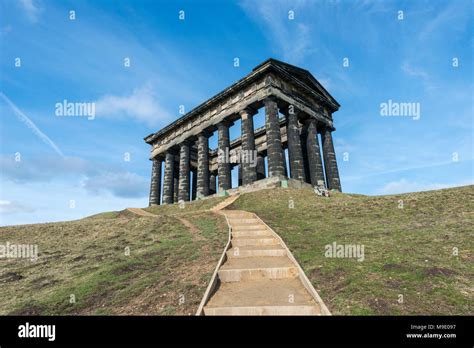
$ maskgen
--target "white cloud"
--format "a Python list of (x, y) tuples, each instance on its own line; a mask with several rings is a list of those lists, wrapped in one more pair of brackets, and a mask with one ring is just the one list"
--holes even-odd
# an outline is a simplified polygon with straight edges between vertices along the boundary
[(34, 209), (28, 206), (27, 206), (15, 201), (4, 200), (0, 200), (0, 214), (4, 215), (8, 214), (23, 213), (30, 213), (34, 211)]
[[(99, 195), (91, 193), (79, 185), (75, 185), (69, 181), (57, 181), (51, 182), (31, 182), (22, 184), (10, 183), (2, 188), (2, 195), (6, 200), (11, 201), (12, 205), (16, 202), (27, 202), (28, 206), (34, 207), (34, 213), (18, 210), (14, 213), (10, 214), (0, 214), (0, 226), (47, 222), (64, 221), (76, 219), (103, 212), (121, 210), (127, 207), (146, 207), (148, 202), (147, 197), (133, 198), (118, 197), (108, 192), (105, 192)], [(15, 200), (10, 199), (6, 197), (15, 197)], [(74, 207), (71, 206), (71, 201), (74, 201)]]
[(390, 194), (394, 194), (403, 193), (424, 191), (435, 190), (452, 187), (471, 185), (474, 183), (473, 181), (468, 181), (451, 184), (441, 183), (422, 183), (414, 181), (409, 181), (403, 178), (401, 180), (395, 181), (390, 182), (385, 185), (377, 190), (377, 194), (383, 195)]
[(451, 27), (455, 27), (459, 30), (463, 29), (464, 25), (469, 19), (472, 12), (472, 5), (468, 2), (459, 1), (455, 2), (446, 2), (447, 6), (441, 11), (431, 14), (430, 18), (419, 33), (418, 38), (421, 41), (426, 40), (430, 36), (434, 34), (442, 34), (444, 30), (439, 30), (444, 26), (450, 25)]
[(427, 72), (420, 68), (412, 66), (412, 65), (407, 62), (404, 62), (401, 67), (401, 70), (410, 77), (419, 78), (427, 90), (432, 90), (437, 88), (432, 81), (431, 77)]
[(295, 14), (295, 18), (305, 12), (303, 8), (307, 3), (305, 0), (299, 1), (276, 2), (274, 1), (245, 1), (240, 4), (245, 12), (257, 22), (263, 26), (264, 33), (269, 36), (272, 43), (276, 45), (275, 49), (283, 55), (283, 59), (295, 63), (302, 61), (314, 45), (314, 38), (311, 34), (310, 25), (294, 20), (289, 20), (287, 11), (292, 10)]
[(35, 125), (33, 121), (18, 108), (7, 96), (0, 92), (0, 96), (10, 107), (14, 112), (18, 119), (22, 122), (29, 128), (30, 128), (35, 135), (41, 140), (49, 146), (57, 153), (61, 156), (63, 156), (62, 152), (56, 144), (45, 134)]
[(20, 0), (19, 3), (28, 18), (31, 22), (36, 23), (38, 20), (39, 14), (41, 11), (37, 1), (33, 0)]
[(149, 181), (143, 177), (137, 174), (129, 172), (108, 172), (101, 175), (87, 178), (83, 184), (86, 190), (95, 194), (100, 194), (107, 191), (119, 197), (130, 198), (135, 198), (146, 197), (148, 193)]
[(63, 182), (83, 187), (86, 191), (95, 195), (105, 193), (109, 193), (117, 197), (130, 198), (135, 198), (146, 197), (148, 192), (149, 180), (139, 175), (120, 168), (120, 166), (106, 163), (96, 162), (76, 157), (64, 157), (42, 156), (39, 158), (23, 158), (20, 162), (16, 162), (11, 156), (6, 156), (0, 155), (0, 164), (2, 169), (0, 173), (0, 178), (3, 182), (8, 180), (10, 184), (42, 183)]
[(106, 95), (96, 101), (96, 113), (98, 117), (128, 117), (133, 118), (139, 121), (144, 122), (151, 126), (154, 126), (161, 122), (173, 119), (171, 116), (160, 104), (153, 88), (150, 84), (146, 84), (144, 87), (134, 89), (131, 95), (125, 96)]

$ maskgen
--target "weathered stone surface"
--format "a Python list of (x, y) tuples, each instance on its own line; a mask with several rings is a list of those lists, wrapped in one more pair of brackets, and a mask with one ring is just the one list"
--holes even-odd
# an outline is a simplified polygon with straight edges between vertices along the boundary
[(333, 189), (341, 191), (341, 187), (336, 158), (332, 137), (332, 129), (328, 127), (323, 127), (321, 135), (322, 137), (322, 143), (324, 160), (327, 183), (328, 189)]
[(241, 149), (242, 177), (242, 184), (247, 185), (252, 183), (257, 180), (256, 168), (251, 161), (255, 148), (254, 128), (253, 117), (255, 111), (249, 108), (245, 108), (244, 110), (240, 111), (241, 121)]
[(161, 157), (158, 157), (152, 160), (152, 169), (151, 182), (150, 191), (149, 204), (150, 206), (155, 205), (159, 205), (161, 196), (161, 179), (162, 165), (162, 161), (163, 161)]
[(288, 112), (287, 119), (288, 152), (290, 169), (291, 178), (303, 181), (305, 180), (304, 165), (303, 154), (301, 145), (300, 134), (298, 123), (298, 116), (297, 111), (293, 109)]
[[(326, 177), (328, 188), (340, 190), (341, 188), (331, 131), (334, 130), (332, 113), (338, 110), (339, 105), (309, 72), (282, 62), (270, 59), (258, 66), (246, 77), (194, 109), (165, 128), (145, 138), (146, 142), (152, 145), (151, 158), (161, 160), (153, 163), (149, 202), (151, 205), (160, 203), (161, 161), (165, 159), (162, 202), (166, 204), (198, 198), (203, 198), (218, 191), (231, 191), (232, 181), (231, 168), (237, 164), (229, 162), (233, 152), (240, 156), (238, 167), (238, 185), (253, 186), (254, 181), (266, 178), (282, 178), (290, 176), (301, 182), (307, 182), (315, 185)], [(254, 130), (253, 117), (261, 107), (265, 107), (265, 126)], [(241, 136), (230, 142), (229, 127), (240, 118), (241, 120)], [(218, 131), (218, 148), (209, 152), (208, 138), (216, 130)], [(322, 134), (323, 157), (318, 139), (318, 129)], [(267, 169), (263, 156), (267, 156)], [(286, 116), (280, 118), (279, 110)], [(259, 154), (255, 162), (255, 153)]]
[(190, 146), (189, 142), (183, 142), (180, 146), (180, 161), (179, 180), (178, 201), (189, 201), (190, 197)]
[(173, 188), (174, 163), (174, 154), (168, 151), (165, 156), (165, 169), (164, 173), (163, 192), (163, 204), (172, 204), (173, 202), (174, 189)]
[[(219, 191), (227, 190), (231, 188), (231, 165), (226, 159), (218, 160), (218, 175), (219, 179), (218, 181), (219, 187)], [(221, 153), (225, 153), (230, 151), (230, 145), (229, 126), (232, 124), (228, 122), (222, 122), (218, 124), (218, 148)]]
[(322, 163), (321, 155), (318, 137), (317, 132), (317, 125), (315, 119), (310, 118), (305, 121), (303, 134), (304, 134), (306, 147), (305, 145), (307, 164), (307, 172), (310, 185), (316, 186), (318, 181), (324, 181), (324, 177)]
[(198, 149), (198, 158), (197, 181), (197, 198), (205, 197), (205, 196), (209, 195), (209, 153), (208, 138), (209, 134), (203, 131), (198, 137), (197, 143)]
[(285, 176), (285, 165), (283, 159), (283, 150), (281, 142), (281, 136), (278, 118), (278, 110), (276, 101), (272, 98), (266, 98), (264, 102), (265, 104), (265, 119), (267, 142), (268, 175), (269, 177), (276, 176)]
[(177, 161), (174, 162), (173, 181), (173, 203), (178, 203), (179, 187), (179, 162)]
[(241, 110), (248, 106), (258, 109), (262, 100), (266, 97), (272, 95), (287, 103), (293, 105), (300, 110), (326, 124), (332, 127), (332, 120), (330, 114), (326, 114), (319, 109), (323, 106), (332, 112), (337, 111), (339, 104), (316, 80), (310, 73), (285, 63), (270, 58), (247, 76), (209, 100), (205, 102), (167, 127), (145, 138), (145, 141), (153, 146), (152, 157), (157, 155), (191, 137), (195, 136), (203, 129), (211, 127), (226, 119), (230, 118)]

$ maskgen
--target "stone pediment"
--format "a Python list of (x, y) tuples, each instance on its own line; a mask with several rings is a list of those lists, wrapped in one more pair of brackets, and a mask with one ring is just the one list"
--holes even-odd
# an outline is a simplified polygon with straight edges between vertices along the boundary
[(264, 89), (273, 83), (277, 89), (280, 84), (278, 81), (284, 81), (284, 89), (290, 86), (291, 94), (295, 96), (306, 94), (308, 98), (302, 97), (303, 100), (314, 100), (313, 105), (309, 106), (320, 114), (325, 114), (321, 110), (321, 105), (331, 113), (338, 110), (339, 104), (324, 88), (309, 71), (297, 67), (271, 58), (253, 68), (252, 72), (235, 83), (193, 109), (166, 127), (144, 138), (145, 142), (152, 144), (158, 139), (165, 137), (174, 129), (188, 123), (192, 123), (199, 118), (206, 114), (219, 114), (223, 108), (230, 107), (255, 92), (259, 90), (261, 95), (265, 93)]

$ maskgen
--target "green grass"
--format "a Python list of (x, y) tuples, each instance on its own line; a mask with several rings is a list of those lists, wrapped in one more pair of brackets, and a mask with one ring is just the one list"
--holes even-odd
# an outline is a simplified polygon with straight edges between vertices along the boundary
[[(255, 212), (281, 236), (297, 259), (333, 314), (387, 315), (408, 314), (433, 315), (437, 314), (456, 315), (466, 314), (473, 315), (474, 243), (474, 185), (460, 188), (389, 196), (373, 196), (351, 195), (336, 193), (330, 198), (317, 197), (311, 190), (282, 189), (261, 191), (242, 195), (230, 208)], [(360, 262), (353, 258), (325, 258), (325, 246), (334, 242), (341, 244), (355, 244), (364, 245), (365, 260)], [(458, 248), (459, 256), (453, 255), (453, 248)], [(403, 295), (403, 303), (398, 303), (399, 295)], [(399, 208), (402, 199), (404, 208)]]
[[(473, 315), (474, 243), (474, 186), (400, 195), (371, 197), (336, 193), (330, 198), (317, 197), (311, 190), (275, 189), (243, 194), (228, 208), (254, 211), (282, 237), (333, 314), (352, 315), (444, 314), (449, 315)], [(38, 244), (40, 258), (35, 262), (18, 259), (0, 259), (0, 314), (86, 314), (183, 315), (194, 314), (206, 288), (227, 240), (227, 225), (222, 216), (206, 211), (226, 198), (218, 197), (185, 204), (184, 209), (177, 205), (146, 208), (158, 217), (140, 217), (128, 211), (108, 212), (69, 222), (4, 227), (0, 228), (0, 243)], [(325, 258), (325, 245), (338, 243), (364, 245), (364, 260), (359, 262), (354, 258)], [(191, 229), (183, 224), (183, 218), (195, 226)], [(75, 303), (70, 303), (71, 294), (75, 296)], [(398, 303), (399, 295), (403, 295), (403, 303)], [(453, 248), (458, 248), (458, 255), (453, 255)], [(130, 255), (125, 255), (125, 248), (129, 248)]]
[[(0, 245), (8, 242), (18, 244), (38, 244), (39, 257), (36, 262), (20, 259), (1, 259), (0, 284), (0, 314), (24, 314), (45, 315), (84, 314), (187, 315), (195, 313), (227, 240), (227, 225), (222, 217), (212, 213), (195, 209), (192, 221), (197, 228), (193, 233), (175, 217), (164, 214), (154, 217), (140, 217), (126, 211), (100, 214), (78, 221), (6, 227), (0, 228)], [(71, 295), (75, 296), (75, 303), (70, 303)], [(126, 255), (126, 248), (130, 249), (130, 255)]]
[(186, 202), (182, 205), (178, 204), (168, 205), (162, 205), (149, 207), (144, 209), (145, 210), (155, 214), (183, 214), (200, 211), (207, 210), (213, 207), (227, 198), (228, 197), (222, 196), (224, 197), (216, 197), (199, 200), (188, 202)]

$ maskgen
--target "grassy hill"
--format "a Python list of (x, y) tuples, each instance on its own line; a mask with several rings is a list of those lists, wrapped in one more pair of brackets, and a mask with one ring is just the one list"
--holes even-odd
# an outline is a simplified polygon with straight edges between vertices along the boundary
[[(203, 210), (209, 202), (198, 202), (185, 207), (194, 212), (190, 217), (183, 215), (179, 218), (171, 214), (173, 207), (160, 207), (155, 209), (159, 217), (141, 217), (127, 211), (104, 213), (80, 220), (67, 222), (16, 226), (0, 228), (0, 243), (38, 244), (39, 257), (37, 261), (14, 259), (0, 259), (0, 314), (45, 314), (177, 314), (186, 315), (195, 313), (228, 238), (226, 220), (220, 216)], [(76, 303), (70, 303), (71, 294), (75, 297)], [(192, 228), (186, 225), (187, 221), (191, 223)]]
[[(242, 196), (231, 207), (255, 212), (282, 237), (333, 314), (368, 314), (449, 315), (474, 314), (474, 185), (460, 188), (387, 196), (371, 196), (336, 194), (330, 198), (316, 197), (311, 190), (297, 190), (285, 189), (250, 193)], [(364, 261), (358, 261), (354, 258), (325, 258), (325, 246), (334, 242), (341, 244), (355, 244), (364, 245)], [(454, 248), (458, 248), (458, 256), (453, 255)]]
[[(254, 211), (284, 239), (333, 314), (473, 314), (474, 244), (474, 186), (400, 195), (371, 197), (359, 195), (335, 194), (330, 198), (317, 197), (311, 190), (284, 189), (260, 191), (242, 195), (230, 208)], [(222, 217), (206, 210), (225, 198), (214, 198), (188, 204), (182, 210), (177, 205), (146, 208), (159, 217), (141, 217), (127, 211), (103, 213), (77, 221), (5, 227), (0, 228), (0, 243), (39, 244), (39, 259), (34, 263), (28, 260), (0, 259), (0, 314), (194, 314), (202, 297), (227, 240), (227, 225)], [(325, 257), (325, 246), (334, 242), (341, 244), (364, 245), (364, 260)], [(453, 255), (453, 248), (457, 248), (459, 255)], [(70, 303), (72, 293), (77, 301)], [(131, 255), (124, 254), (127, 247)]]

